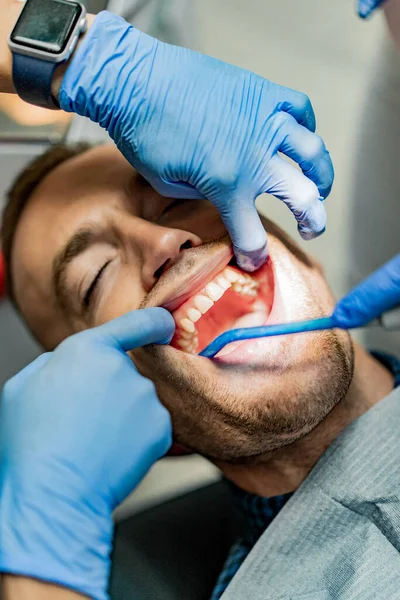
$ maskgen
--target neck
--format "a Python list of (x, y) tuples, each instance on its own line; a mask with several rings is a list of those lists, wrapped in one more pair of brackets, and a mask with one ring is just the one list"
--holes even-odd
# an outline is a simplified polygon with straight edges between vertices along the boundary
[(347, 394), (315, 429), (302, 439), (288, 446), (271, 453), (253, 465), (236, 465), (221, 463), (217, 465), (228, 479), (244, 490), (260, 496), (269, 497), (291, 492), (297, 489), (311, 471), (327, 448), (345, 427), (354, 421), (391, 392), (393, 388), (393, 376), (385, 367), (359, 346), (355, 344), (355, 367), (353, 380)]

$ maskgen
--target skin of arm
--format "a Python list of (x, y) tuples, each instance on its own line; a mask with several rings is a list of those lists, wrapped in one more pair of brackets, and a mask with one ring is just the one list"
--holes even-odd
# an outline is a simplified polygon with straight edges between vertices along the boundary
[(88, 597), (63, 587), (29, 578), (20, 576), (8, 575), (2, 575), (2, 596), (4, 600), (87, 600)]
[(12, 80), (12, 58), (11, 53), (8, 47), (8, 39), (23, 7), (20, 3), (17, 3), (10, 0), (0, 0), (0, 13), (2, 17), (0, 20), (0, 92), (15, 93)]

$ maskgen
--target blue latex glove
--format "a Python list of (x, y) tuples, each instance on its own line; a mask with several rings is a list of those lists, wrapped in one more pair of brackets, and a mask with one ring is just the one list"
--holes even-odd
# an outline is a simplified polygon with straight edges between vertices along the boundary
[(384, 0), (358, 0), (358, 12), (360, 17), (363, 18), (368, 18), (376, 8), (378, 8), (382, 3), (383, 5)]
[[(285, 202), (297, 219), (300, 233), (304, 239), (314, 238), (324, 231), (327, 222), (322, 200), (330, 193), (334, 175), (330, 157), (321, 139), (315, 133), (315, 116), (310, 102), (306, 95), (275, 84), (252, 73), (195, 52), (163, 43), (139, 31), (117, 16), (104, 12), (98, 15), (67, 70), (58, 96), (62, 108), (88, 117), (105, 128), (129, 162), (164, 196), (182, 198), (207, 198), (218, 208), (231, 237), (238, 262), (244, 269), (253, 270), (264, 262), (267, 255), (266, 234), (255, 208), (255, 198), (264, 192), (271, 193)], [(279, 156), (279, 152), (289, 157), (302, 167), (303, 174)]]
[(0, 571), (30, 576), (69, 587), (98, 600), (106, 599), (113, 529), (111, 513), (139, 482), (154, 462), (164, 455), (171, 444), (171, 427), (169, 414), (158, 400), (152, 382), (140, 376), (125, 351), (150, 343), (168, 343), (175, 327), (171, 314), (160, 308), (150, 308), (128, 314), (99, 328), (77, 334), (64, 342), (52, 353), (44, 354), (5, 385), (1, 401), (0, 422)]
[(385, 312), (390, 310), (400, 305), (400, 253), (366, 279), (336, 305), (333, 315), (339, 326), (345, 328), (359, 327), (364, 325), (377, 318)]

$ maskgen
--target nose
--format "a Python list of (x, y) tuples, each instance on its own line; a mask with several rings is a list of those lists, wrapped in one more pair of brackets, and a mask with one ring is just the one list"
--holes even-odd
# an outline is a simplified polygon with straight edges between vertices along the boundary
[(203, 241), (199, 237), (185, 230), (168, 228), (152, 224), (148, 224), (151, 230), (147, 230), (146, 241), (143, 256), (142, 282), (146, 291), (150, 291), (162, 274), (171, 267), (179, 260), (181, 252), (189, 248), (201, 245)]

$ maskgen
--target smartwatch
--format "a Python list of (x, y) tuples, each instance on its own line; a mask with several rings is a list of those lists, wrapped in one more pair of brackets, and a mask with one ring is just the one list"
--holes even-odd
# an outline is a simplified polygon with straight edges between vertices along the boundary
[(13, 57), (13, 82), (18, 95), (26, 102), (49, 109), (60, 109), (58, 102), (52, 95), (52, 81), (55, 70), (62, 63), (69, 59), (80, 37), (86, 29), (86, 10), (84, 6), (71, 0), (27, 0), (9, 39), (9, 44)]

